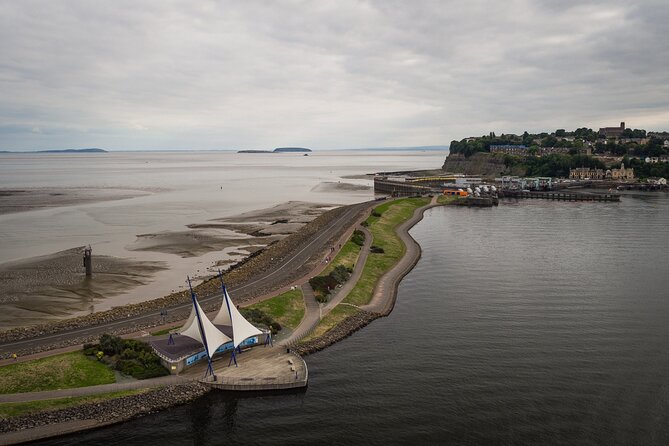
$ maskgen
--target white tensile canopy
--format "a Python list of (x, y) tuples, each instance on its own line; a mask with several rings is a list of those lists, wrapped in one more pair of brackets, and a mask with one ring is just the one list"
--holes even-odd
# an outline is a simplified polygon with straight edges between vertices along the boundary
[(217, 349), (222, 345), (231, 341), (231, 339), (223, 333), (207, 318), (196, 299), (195, 300), (191, 313), (186, 323), (180, 331), (181, 335), (187, 336), (200, 342), (205, 345), (200, 329), (196, 311), (199, 315), (206, 340), (207, 355), (211, 358)]
[(234, 347), (236, 348), (246, 339), (253, 336), (262, 335), (261, 331), (246, 320), (237, 309), (231, 300), (227, 292), (227, 289), (224, 288), (224, 296), (223, 303), (217, 315), (213, 320), (213, 324), (232, 326)]

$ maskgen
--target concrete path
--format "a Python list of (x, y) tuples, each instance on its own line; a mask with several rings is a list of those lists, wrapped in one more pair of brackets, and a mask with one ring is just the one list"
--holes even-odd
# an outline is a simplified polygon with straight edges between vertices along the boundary
[(323, 315), (328, 313), (344, 300), (356, 285), (361, 276), (373, 242), (373, 237), (366, 227), (360, 227), (360, 229), (365, 235), (365, 240), (353, 270), (349, 279), (342, 287), (337, 290), (323, 309)]
[(414, 213), (412, 217), (397, 227), (396, 232), (405, 245), (406, 249), (405, 253), (401, 259), (389, 270), (383, 274), (375, 286), (372, 299), (369, 304), (361, 307), (361, 309), (382, 314), (389, 314), (393, 307), (396, 299), (397, 289), (399, 283), (413, 268), (421, 257), (421, 248), (418, 244), (411, 236), (408, 231), (423, 218), (424, 212), (428, 209), (439, 205), (437, 201), (438, 196), (434, 196), (429, 204), (418, 209)]
[(300, 324), (295, 330), (292, 335), (281, 342), (282, 345), (290, 345), (295, 343), (308, 334), (317, 326), (321, 319), (346, 298), (350, 292), (356, 285), (362, 274), (373, 240), (371, 233), (365, 227), (359, 227), (365, 233), (365, 241), (361, 249), (360, 254), (355, 264), (349, 280), (340, 288), (335, 293), (330, 299), (327, 304), (320, 308), (318, 303), (315, 299), (312, 289), (308, 282), (302, 285), (303, 292), (307, 309), (304, 317)]
[(307, 281), (301, 287), (306, 308), (305, 310), (305, 314), (300, 323), (289, 337), (280, 342), (281, 345), (290, 345), (298, 341), (316, 327), (320, 321), (321, 317), (320, 304), (316, 301), (313, 289)]
[(151, 388), (187, 382), (193, 379), (174, 375), (162, 377), (116, 383), (76, 388), (47, 391), (18, 393), (0, 395), (0, 403), (5, 403), (24, 402), (62, 398), (86, 396), (119, 391), (127, 390)]

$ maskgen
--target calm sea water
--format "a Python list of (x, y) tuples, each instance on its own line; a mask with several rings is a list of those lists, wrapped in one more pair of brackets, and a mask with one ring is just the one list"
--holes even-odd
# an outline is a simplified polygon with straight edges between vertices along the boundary
[(424, 249), (422, 260), (401, 284), (396, 308), (388, 318), (381, 319), (327, 350), (308, 357), (310, 384), (305, 393), (239, 396), (212, 393), (191, 404), (104, 429), (51, 441), (43, 444), (185, 445), (226, 444), (280, 445), (339, 444), (451, 444), (669, 445), (669, 250), (669, 196), (659, 195), (625, 198), (620, 204), (530, 202), (506, 203), (494, 209), (433, 208), (411, 232)]

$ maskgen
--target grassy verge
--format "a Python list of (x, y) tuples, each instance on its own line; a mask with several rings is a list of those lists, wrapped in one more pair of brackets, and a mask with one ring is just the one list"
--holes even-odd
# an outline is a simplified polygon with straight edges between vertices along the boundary
[(361, 252), (361, 246), (360, 246), (350, 240), (344, 244), (339, 252), (332, 262), (331, 262), (320, 275), (325, 276), (329, 274), (338, 265), (342, 265), (348, 268), (353, 268)]
[(157, 336), (164, 335), (169, 333), (173, 330), (179, 327), (177, 326), (173, 327), (168, 328), (153, 332), (149, 333), (153, 336)]
[(289, 291), (280, 295), (259, 303), (246, 307), (249, 309), (257, 309), (267, 314), (282, 325), (292, 329), (298, 326), (304, 315), (305, 311), (305, 307), (304, 300), (301, 289), (297, 288), (296, 290)]
[(369, 231), (373, 234), (374, 245), (383, 249), (383, 253), (371, 253), (368, 257), (360, 279), (354, 288), (344, 301), (358, 306), (367, 304), (371, 299), (374, 288), (379, 278), (403, 256), (406, 249), (405, 245), (395, 233), (397, 226), (410, 218), (416, 209), (430, 203), (428, 198), (406, 198), (386, 202), (375, 209), (377, 216), (371, 215), (367, 221)]
[(63, 398), (46, 400), (15, 403), (0, 403), (0, 418), (6, 418), (35, 413), (45, 411), (49, 411), (71, 407), (86, 403), (99, 402), (116, 398), (143, 393), (149, 389), (135, 389), (133, 390), (120, 391), (88, 396)]
[(321, 336), (338, 324), (347, 317), (361, 311), (352, 306), (339, 304), (323, 318), (313, 332), (301, 340), (301, 342), (306, 342)]
[(115, 373), (104, 364), (86, 357), (81, 351), (76, 351), (26, 362), (8, 365), (0, 368), (0, 394), (42, 391), (90, 386), (115, 382)]
[(453, 202), (459, 198), (460, 197), (453, 196), (441, 195), (437, 197), (437, 203), (440, 204), (448, 204)]

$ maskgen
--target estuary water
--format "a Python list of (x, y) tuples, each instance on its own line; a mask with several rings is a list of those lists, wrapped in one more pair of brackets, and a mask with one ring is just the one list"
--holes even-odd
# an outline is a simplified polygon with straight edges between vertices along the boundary
[(352, 444), (664, 445), (669, 443), (669, 313), (669, 197), (665, 195), (625, 196), (621, 203), (571, 203), (540, 201), (504, 202), (496, 209), (434, 208), (411, 232), (423, 248), (423, 256), (414, 270), (401, 282), (395, 311), (334, 346), (306, 358), (311, 374), (307, 391), (287, 394), (228, 395), (214, 392), (193, 403), (116, 426), (41, 443), (50, 444), (180, 445), (233, 444), (273, 445)]

